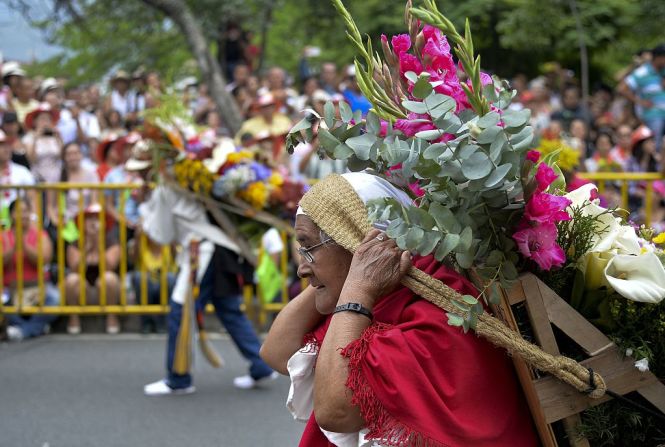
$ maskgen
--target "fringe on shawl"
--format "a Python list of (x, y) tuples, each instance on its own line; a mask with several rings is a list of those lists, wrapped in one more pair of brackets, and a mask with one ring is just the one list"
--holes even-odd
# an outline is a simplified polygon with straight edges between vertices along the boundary
[(392, 325), (381, 323), (376, 323), (366, 329), (359, 339), (352, 342), (341, 351), (341, 355), (349, 359), (349, 373), (346, 386), (353, 391), (352, 403), (358, 406), (369, 430), (365, 437), (380, 443), (384, 446), (397, 447), (451, 447), (415, 430), (394, 418), (377, 398), (373, 390), (369, 385), (362, 371), (362, 361), (368, 349), (371, 339), (377, 334), (393, 327)]

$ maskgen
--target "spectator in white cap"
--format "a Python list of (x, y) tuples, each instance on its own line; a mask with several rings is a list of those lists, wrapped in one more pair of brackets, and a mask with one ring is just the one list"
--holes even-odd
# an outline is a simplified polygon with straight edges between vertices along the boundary
[(112, 93), (106, 98), (104, 106), (105, 113), (108, 113), (112, 110), (117, 111), (124, 120), (132, 111), (132, 99), (130, 93), (131, 77), (123, 70), (119, 70), (114, 75), (111, 80)]
[(1, 68), (2, 74), (2, 81), (4, 85), (8, 87), (11, 91), (13, 95), (16, 95), (17, 90), (20, 79), (26, 76), (25, 72), (20, 66), (17, 62), (11, 61), (3, 63)]

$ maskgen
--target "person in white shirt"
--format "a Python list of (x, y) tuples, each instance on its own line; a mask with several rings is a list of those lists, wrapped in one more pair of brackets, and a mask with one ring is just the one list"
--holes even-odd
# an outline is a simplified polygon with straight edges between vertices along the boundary
[[(28, 169), (11, 161), (12, 151), (10, 146), (7, 142), (6, 135), (0, 129), (0, 185), (35, 185), (35, 179)], [(18, 190), (14, 189), (2, 189), (0, 192), (0, 208), (4, 210), (17, 198)], [(32, 207), (34, 208), (36, 201), (34, 195), (34, 191), (28, 191), (28, 197)], [(31, 212), (36, 212), (37, 209), (32, 209)], [(0, 213), (1, 216), (5, 213)]]

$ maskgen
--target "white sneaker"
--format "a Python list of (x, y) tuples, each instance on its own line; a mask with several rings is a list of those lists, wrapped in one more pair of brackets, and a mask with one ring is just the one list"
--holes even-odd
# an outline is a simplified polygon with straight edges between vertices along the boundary
[(279, 377), (279, 373), (274, 371), (269, 375), (259, 379), (255, 379), (248, 375), (238, 377), (234, 378), (233, 382), (234, 386), (240, 389), (251, 389), (256, 387), (262, 384), (275, 380)]
[(166, 380), (163, 379), (158, 381), (144, 386), (144, 393), (146, 396), (175, 395), (193, 394), (196, 390), (193, 385), (186, 388), (180, 388), (176, 389), (172, 388), (167, 384)]
[(6, 330), (7, 336), (10, 341), (19, 341), (23, 340), (24, 336), (22, 331), (19, 327), (15, 326), (7, 326)]

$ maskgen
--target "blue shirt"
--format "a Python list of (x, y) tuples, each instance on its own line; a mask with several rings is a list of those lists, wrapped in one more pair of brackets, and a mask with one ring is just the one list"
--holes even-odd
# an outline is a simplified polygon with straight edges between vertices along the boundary
[(665, 118), (665, 90), (663, 87), (663, 76), (665, 76), (665, 69), (658, 73), (651, 63), (647, 62), (636, 69), (629, 75), (626, 78), (625, 82), (635, 95), (642, 99), (651, 101), (654, 105), (650, 108), (642, 108), (642, 118), (646, 120), (662, 118)]
[[(120, 194), (122, 193), (126, 194), (126, 198), (124, 210), (127, 221), (132, 224), (136, 224), (139, 220), (138, 203), (133, 199), (129, 190), (116, 190), (107, 190), (105, 193), (107, 206), (112, 204), (114, 208), (119, 209), (120, 201)], [(125, 170), (123, 164), (110, 170), (104, 180), (104, 183), (111, 184), (124, 184), (131, 183), (132, 180)]]
[(344, 98), (348, 102), (350, 107), (353, 112), (360, 110), (363, 116), (367, 115), (372, 105), (367, 98), (362, 95), (362, 93), (356, 93), (349, 89), (346, 89), (343, 93)]

